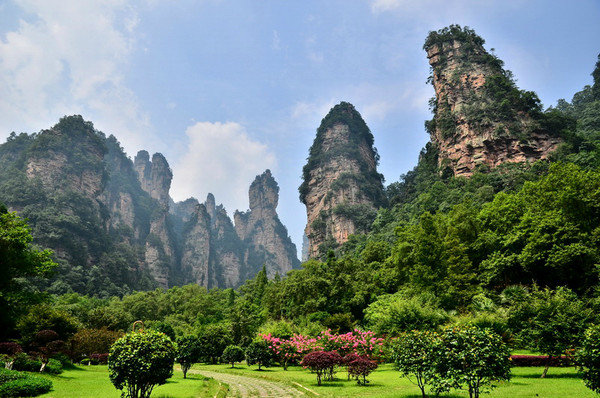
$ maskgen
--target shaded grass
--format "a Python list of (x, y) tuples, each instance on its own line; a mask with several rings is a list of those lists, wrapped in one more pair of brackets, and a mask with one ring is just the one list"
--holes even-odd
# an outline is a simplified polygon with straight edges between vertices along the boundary
[[(114, 387), (109, 379), (107, 366), (99, 365), (95, 366), (85, 366), (63, 371), (62, 375), (50, 376), (52, 375), (43, 376), (53, 381), (53, 389), (48, 393), (39, 397), (66, 398), (78, 397), (83, 398), (90, 398), (109, 397), (119, 398), (121, 392)], [(152, 394), (152, 398), (184, 398), (213, 397), (219, 394), (220, 387), (218, 382), (199, 375), (188, 374), (187, 379), (183, 379), (183, 374), (176, 369), (172, 378), (164, 385), (155, 387)], [(222, 393), (219, 397), (224, 397)]]
[[(342, 370), (337, 373), (335, 381), (323, 382), (322, 386), (318, 386), (315, 375), (300, 367), (292, 366), (286, 371), (279, 367), (269, 368), (270, 372), (258, 372), (255, 367), (249, 367), (237, 364), (233, 370), (226, 365), (196, 365), (193, 369), (214, 371), (253, 377), (282, 382), (306, 392), (312, 391), (323, 397), (375, 397), (390, 398), (394, 397), (413, 398), (421, 397), (421, 391), (406, 378), (399, 375), (392, 365), (384, 364), (368, 377), (370, 383), (366, 386), (358, 386), (354, 380), (347, 381), (346, 373)], [(530, 397), (597, 397), (594, 393), (585, 387), (575, 368), (550, 368), (547, 379), (540, 379), (544, 367), (513, 368), (511, 381), (499, 383), (498, 387), (490, 393), (482, 396), (497, 398)], [(468, 397), (468, 393), (464, 391), (454, 391), (443, 397)], [(299, 383), (301, 387), (294, 383)]]

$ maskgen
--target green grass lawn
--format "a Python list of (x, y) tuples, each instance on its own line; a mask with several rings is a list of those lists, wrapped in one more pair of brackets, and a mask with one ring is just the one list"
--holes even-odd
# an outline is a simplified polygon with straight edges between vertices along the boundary
[[(300, 367), (291, 367), (286, 371), (279, 367), (269, 368), (260, 372), (256, 370), (256, 366), (250, 367), (240, 365), (234, 369), (229, 369), (229, 365), (196, 365), (193, 369), (219, 371), (279, 381), (292, 385), (296, 382), (324, 397), (380, 397), (384, 398), (399, 397), (407, 397), (416, 398), (421, 396), (419, 389), (405, 378), (400, 377), (398, 372), (394, 370), (392, 365), (382, 365), (373, 373), (368, 378), (371, 382), (367, 387), (358, 386), (355, 381), (346, 381), (346, 373), (341, 371), (336, 374), (337, 380), (330, 382), (324, 382), (321, 387), (317, 385), (315, 375)], [(513, 377), (510, 382), (502, 383), (490, 393), (482, 396), (488, 397), (590, 397), (597, 396), (586, 388), (574, 368), (551, 368), (546, 379), (539, 379), (544, 368), (532, 367), (530, 368), (514, 368), (512, 373)], [(446, 397), (469, 397), (467, 392), (455, 391)]]
[[(83, 366), (65, 370), (62, 374), (54, 376), (45, 376), (53, 382), (53, 389), (41, 397), (64, 398), (101, 398), (120, 397), (120, 391), (113, 386), (109, 379), (107, 366)], [(152, 398), (183, 398), (214, 397), (219, 390), (219, 384), (211, 379), (206, 379), (200, 375), (188, 375), (187, 379), (183, 379), (183, 374), (179, 371), (175, 371), (174, 376), (163, 385), (155, 387)]]

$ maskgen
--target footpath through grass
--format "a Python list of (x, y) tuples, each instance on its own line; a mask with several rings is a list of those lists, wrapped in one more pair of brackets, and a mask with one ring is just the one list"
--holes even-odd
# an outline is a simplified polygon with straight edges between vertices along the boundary
[[(318, 386), (315, 375), (300, 367), (290, 366), (286, 372), (280, 367), (268, 368), (262, 371), (256, 371), (257, 366), (249, 367), (239, 364), (232, 370), (229, 365), (197, 365), (193, 367), (199, 371), (207, 370), (260, 378), (286, 383), (314, 396), (333, 397), (377, 397), (388, 398), (397, 397), (416, 398), (421, 396), (420, 390), (405, 377), (400, 377), (399, 373), (389, 364), (382, 365), (368, 377), (369, 385), (365, 386), (358, 386), (355, 380), (348, 381), (345, 371), (336, 372), (336, 380)], [(585, 387), (575, 368), (551, 368), (546, 379), (540, 379), (543, 367), (529, 367), (527, 368), (513, 368), (511, 381), (502, 383), (489, 394), (484, 395), (491, 398), (538, 397), (597, 397), (594, 393)], [(444, 397), (468, 397), (468, 392), (454, 391)], [(312, 395), (309, 391), (316, 393)]]
[[(109, 379), (107, 366), (98, 365), (96, 366), (80, 366), (73, 369), (65, 370), (62, 374), (54, 376), (45, 376), (53, 382), (53, 388), (49, 393), (39, 396), (51, 398), (99, 398), (110, 397), (119, 398), (121, 392), (115, 388)], [(152, 398), (183, 398), (216, 397), (220, 389), (219, 383), (211, 379), (207, 379), (197, 374), (188, 376), (184, 380), (182, 372), (176, 370), (172, 378), (164, 385), (155, 387)], [(225, 396), (221, 393), (219, 397)]]

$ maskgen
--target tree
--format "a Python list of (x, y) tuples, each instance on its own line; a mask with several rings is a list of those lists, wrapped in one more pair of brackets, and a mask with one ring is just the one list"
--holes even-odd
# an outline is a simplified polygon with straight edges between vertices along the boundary
[(221, 356), (224, 350), (231, 342), (230, 332), (228, 327), (225, 325), (219, 324), (217, 325), (207, 325), (199, 334), (199, 338), (201, 350), (201, 356), (204, 361), (216, 364), (218, 360)]
[(253, 341), (247, 348), (245, 353), (247, 362), (249, 366), (256, 364), (258, 365), (258, 370), (260, 371), (262, 366), (266, 367), (270, 366), (273, 360), (273, 356), (272, 351), (268, 347), (267, 343), (263, 341)]
[(469, 328), (456, 328), (448, 328), (441, 332), (437, 349), (438, 354), (435, 369), (434, 388), (438, 393), (453, 388), (467, 388), (470, 398), (478, 398), (481, 392), (494, 387), (493, 382), (503, 380), (508, 380), (510, 376), (509, 349), (500, 336), (487, 329)]
[(41, 330), (36, 335), (34, 341), (35, 346), (34, 350), (34, 354), (38, 357), (41, 362), (41, 366), (39, 372), (43, 372), (45, 369), (52, 356), (60, 352), (64, 345), (64, 341), (60, 340), (58, 334), (51, 330)]
[(245, 356), (244, 350), (240, 347), (236, 345), (230, 345), (225, 348), (222, 356), (222, 360), (228, 363), (230, 363), (232, 368), (234, 368), (235, 362), (239, 362), (244, 360)]
[(18, 343), (12, 342), (2, 342), (0, 345), (0, 355), (6, 358), (5, 365), (5, 369), (11, 370), (13, 366), (16, 357), (19, 353), (23, 352), (22, 347)]
[(594, 325), (586, 330), (585, 335), (581, 349), (577, 352), (577, 360), (585, 385), (593, 391), (597, 393), (600, 392), (600, 325)]
[(582, 340), (586, 326), (595, 313), (569, 289), (561, 287), (555, 290), (545, 289), (541, 290), (535, 287), (531, 293), (514, 308), (509, 316), (509, 322), (513, 329), (520, 330), (522, 334), (522, 339), (533, 348), (538, 350), (544, 354), (548, 355), (548, 362), (541, 377), (546, 376), (552, 358), (564, 355), (567, 350), (576, 348)]
[(16, 318), (24, 312), (25, 307), (36, 300), (31, 293), (27, 293), (22, 287), (20, 278), (36, 276), (47, 276), (57, 266), (52, 260), (52, 252), (48, 250), (39, 251), (31, 246), (32, 238), (30, 230), (26, 223), (13, 212), (8, 212), (5, 206), (0, 203), (0, 253), (2, 276), (0, 280), (0, 338), (5, 337), (13, 330)]
[(152, 330), (128, 333), (115, 342), (111, 348), (109, 356), (109, 378), (118, 390), (127, 390), (123, 394), (129, 398), (149, 398), (154, 386), (164, 384), (172, 375), (176, 352), (173, 342), (165, 334)]
[[(368, 382), (365, 378), (378, 367), (377, 362), (363, 356), (359, 356), (352, 360), (348, 365), (348, 373), (351, 375), (356, 377), (358, 384), (366, 385)], [(362, 384), (360, 379), (362, 376)]]
[[(435, 374), (435, 366), (438, 354), (436, 350), (437, 342), (439, 338), (437, 334), (430, 331), (413, 331), (402, 334), (395, 342), (393, 348), (393, 359), (398, 370), (412, 382), (420, 388), (423, 397), (426, 397), (425, 387), (433, 381)], [(411, 380), (410, 375), (415, 377), (415, 381)]]
[(182, 371), (185, 379), (188, 371), (194, 363), (200, 361), (202, 350), (198, 338), (193, 336), (184, 336), (177, 339), (177, 343), (176, 360), (181, 366)]
[(70, 340), (71, 348), (74, 360), (79, 360), (84, 356), (91, 358), (92, 354), (105, 354), (109, 352), (111, 346), (118, 338), (122, 337), (123, 333), (102, 328), (103, 329), (81, 329), (76, 332)]
[(302, 366), (316, 373), (317, 377), (317, 383), (320, 387), (323, 378), (331, 375), (331, 371), (333, 368), (341, 363), (341, 358), (339, 354), (326, 351), (314, 351), (305, 355), (300, 364)]

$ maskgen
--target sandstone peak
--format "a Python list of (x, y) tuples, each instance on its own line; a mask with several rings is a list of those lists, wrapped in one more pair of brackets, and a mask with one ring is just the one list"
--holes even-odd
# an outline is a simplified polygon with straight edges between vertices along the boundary
[(306, 205), (308, 222), (305, 233), (309, 241), (308, 257), (316, 257), (324, 254), (327, 250), (345, 242), (351, 234), (367, 231), (376, 213), (376, 209), (384, 202), (383, 187), (383, 177), (376, 170), (379, 158), (376, 150), (373, 146), (374, 138), (362, 117), (351, 103), (342, 102), (332, 108), (322, 121), (317, 131), (316, 137), (309, 151), (309, 156), (303, 170), (303, 182), (299, 189), (301, 201)]
[(255, 211), (259, 209), (263, 211), (270, 211), (274, 212), (278, 204), (279, 191), (279, 187), (272, 175), (270, 170), (268, 169), (262, 174), (257, 176), (250, 186), (249, 191), (249, 206), (251, 211)]
[(439, 165), (457, 175), (469, 176), (479, 166), (494, 167), (505, 162), (526, 162), (545, 158), (560, 142), (559, 138), (544, 129), (542, 108), (536, 93), (518, 90), (510, 72), (503, 69), (503, 62), (483, 48), (484, 40), (469, 28), (452, 25), (438, 31), (430, 33), (424, 45), (432, 70), (431, 80), (437, 96), (431, 101), (435, 118), (425, 124), (432, 140), (439, 150)]

